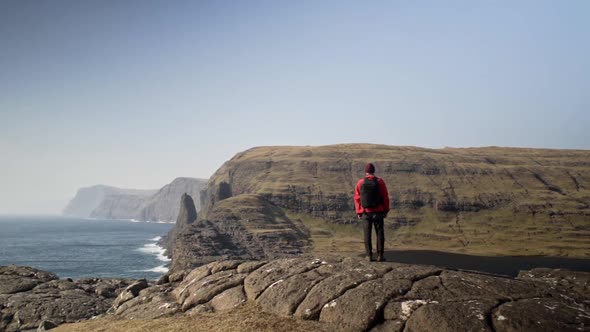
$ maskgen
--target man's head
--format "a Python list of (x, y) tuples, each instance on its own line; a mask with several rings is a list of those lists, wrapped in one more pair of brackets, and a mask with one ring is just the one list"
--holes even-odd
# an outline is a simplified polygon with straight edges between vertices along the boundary
[(375, 166), (371, 163), (367, 163), (365, 166), (365, 173), (370, 174), (374, 174), (375, 172)]

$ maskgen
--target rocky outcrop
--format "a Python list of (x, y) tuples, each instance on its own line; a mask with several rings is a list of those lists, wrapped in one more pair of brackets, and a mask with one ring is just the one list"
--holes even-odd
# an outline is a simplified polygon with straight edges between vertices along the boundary
[[(89, 187), (80, 188), (74, 197), (63, 210), (63, 215), (77, 217), (86, 218), (90, 217), (97, 208), (102, 204), (104, 200), (112, 196), (123, 197), (141, 197), (146, 198), (154, 194), (157, 190), (145, 190), (125, 189), (101, 185), (98, 185)], [(110, 203), (98, 209), (101, 211), (107, 211), (109, 216), (114, 214), (109, 211), (110, 206), (115, 206), (119, 209), (122, 209), (124, 205), (118, 206), (115, 199), (110, 199)], [(128, 215), (129, 211), (124, 213)]]
[(47, 329), (54, 325), (88, 319), (105, 313), (110, 308), (113, 301), (132, 281), (121, 279), (91, 278), (74, 281), (70, 279), (59, 279), (54, 274), (28, 267), (9, 265), (11, 266), (0, 266), (0, 331), (16, 331), (40, 329)]
[(191, 196), (187, 194), (183, 194), (180, 200), (180, 207), (175, 225), (169, 232), (161, 241), (163, 247), (167, 249), (168, 253), (172, 253), (177, 242), (178, 236), (183, 230), (196, 221), (198, 215), (196, 209), (194, 202)]
[(201, 192), (206, 185), (207, 180), (182, 177), (176, 179), (159, 190), (141, 190), (125, 189), (103, 186), (97, 186), (81, 189), (64, 210), (64, 215), (109, 219), (133, 219), (145, 221), (157, 221), (172, 222), (176, 220), (178, 215), (178, 201), (182, 195), (186, 193), (194, 197), (198, 198)]
[[(394, 233), (393, 242), (406, 247), (482, 254), (487, 253), (511, 255), (541, 255), (586, 257), (590, 255), (590, 244), (580, 239), (590, 237), (590, 225), (586, 222), (590, 216), (590, 151), (504, 148), (432, 149), (363, 144), (344, 144), (339, 145), (312, 147), (257, 147), (238, 154), (217, 170), (201, 196), (201, 218), (207, 219), (210, 211), (223, 200), (243, 194), (256, 194), (278, 207), (290, 213), (302, 214), (336, 224), (354, 223), (353, 189), (357, 180), (363, 176), (364, 163), (371, 161), (376, 165), (377, 175), (385, 180), (390, 190), (390, 201), (393, 211), (385, 221), (390, 229), (403, 229)], [(515, 238), (519, 239), (509, 246), (505, 243)]]
[(352, 258), (336, 257), (305, 257), (280, 259), (267, 262), (234, 260), (213, 262), (194, 269), (184, 276), (183, 280), (146, 288), (116, 311), (115, 315), (124, 318), (154, 318), (173, 315), (190, 315), (231, 310), (245, 302), (254, 302), (263, 311), (296, 319), (317, 320), (330, 324), (337, 330), (354, 331), (464, 331), (469, 330), (492, 331), (537, 331), (541, 330), (570, 331), (586, 330), (590, 323), (590, 295), (588, 291), (590, 273), (550, 270), (523, 271), (517, 279), (426, 266), (389, 263), (371, 263)]
[(258, 195), (242, 195), (224, 200), (211, 209), (206, 219), (200, 219), (192, 223), (196, 216), (192, 206), (192, 199), (188, 196), (183, 196), (179, 218), (175, 227), (163, 241), (172, 257), (171, 271), (179, 271), (196, 267), (203, 264), (222, 259), (271, 259), (299, 255), (304, 252), (309, 243), (309, 239), (301, 224), (292, 220), (286, 216), (282, 210)]

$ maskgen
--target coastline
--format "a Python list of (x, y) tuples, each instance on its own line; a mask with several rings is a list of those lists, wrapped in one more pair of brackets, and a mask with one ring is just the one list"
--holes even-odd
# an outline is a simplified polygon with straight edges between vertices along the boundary
[(164, 255), (165, 249), (157, 242), (166, 234), (173, 225), (169, 223), (145, 222), (133, 222), (129, 220), (91, 219), (57, 216), (1, 216), (0, 221), (3, 230), (0, 235), (0, 249), (4, 254), (0, 259), (0, 265), (10, 265), (29, 266), (57, 274), (61, 278), (126, 278), (130, 279), (145, 278), (149, 280), (156, 280), (167, 271), (170, 259)]

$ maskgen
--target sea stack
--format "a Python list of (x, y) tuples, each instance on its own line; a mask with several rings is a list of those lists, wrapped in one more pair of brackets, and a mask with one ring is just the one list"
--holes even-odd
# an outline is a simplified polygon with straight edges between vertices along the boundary
[(181, 227), (184, 225), (192, 224), (197, 218), (197, 213), (194, 202), (191, 196), (185, 193), (181, 197), (180, 209), (179, 214), (177, 218), (176, 225)]
[(181, 196), (180, 203), (180, 207), (178, 215), (175, 226), (171, 229), (167, 235), (163, 238), (161, 242), (167, 251), (170, 257), (172, 253), (178, 236), (183, 228), (195, 222), (197, 218), (197, 213), (195, 205), (193, 200), (191, 196), (185, 193)]

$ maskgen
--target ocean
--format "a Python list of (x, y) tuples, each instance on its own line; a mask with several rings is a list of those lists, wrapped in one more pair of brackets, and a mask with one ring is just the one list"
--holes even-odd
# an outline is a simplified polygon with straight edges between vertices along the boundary
[(55, 273), (61, 278), (109, 277), (122, 278), (143, 278), (155, 280), (168, 270), (169, 259), (164, 255), (164, 249), (158, 246), (157, 242), (171, 229), (173, 223), (140, 222), (133, 220), (110, 220), (86, 219), (56, 216), (0, 216), (0, 265), (14, 264), (28, 266)]

